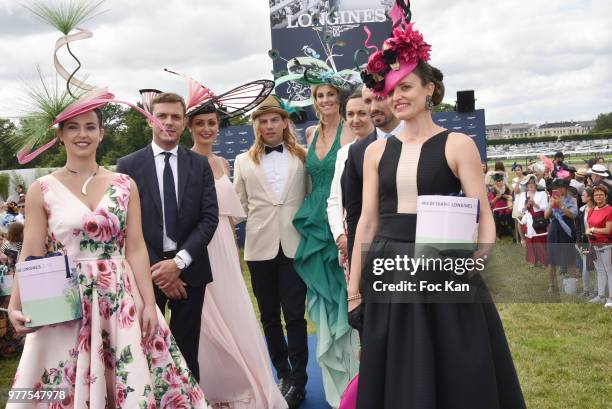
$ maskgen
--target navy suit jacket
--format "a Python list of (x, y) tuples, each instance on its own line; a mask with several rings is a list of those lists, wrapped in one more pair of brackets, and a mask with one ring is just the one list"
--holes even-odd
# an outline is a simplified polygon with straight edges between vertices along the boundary
[(377, 133), (375, 129), (374, 132), (364, 139), (353, 144), (349, 149), (348, 157), (345, 166), (346, 178), (343, 187), (345, 194), (344, 206), (346, 210), (347, 237), (349, 260), (351, 260), (356, 228), (361, 214), (362, 206), (363, 176), (363, 167), (365, 151), (368, 146), (373, 142), (377, 140)]
[[(213, 236), (218, 224), (218, 206), (213, 174), (207, 158), (179, 146), (177, 163), (178, 175), (178, 206), (177, 251), (185, 249), (192, 258), (192, 263), (181, 274), (181, 279), (191, 286), (205, 285), (213, 280), (207, 251), (207, 247)], [(152, 147), (148, 145), (147, 147), (121, 158), (117, 162), (117, 172), (129, 175), (136, 183), (140, 196), (143, 232), (148, 251), (151, 266), (163, 259), (163, 219), (161, 199)]]

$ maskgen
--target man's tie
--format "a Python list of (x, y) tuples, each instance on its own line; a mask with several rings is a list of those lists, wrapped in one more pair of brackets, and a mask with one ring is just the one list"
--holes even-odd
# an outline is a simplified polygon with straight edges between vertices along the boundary
[(175, 242), (177, 241), (177, 234), (176, 234), (178, 215), (178, 210), (175, 186), (173, 172), (169, 162), (172, 155), (170, 152), (163, 152), (165, 159), (165, 163), (163, 175), (164, 217), (165, 220), (166, 234), (169, 238)]
[(265, 154), (268, 154), (274, 151), (281, 153), (283, 152), (283, 144), (280, 144), (274, 147), (265, 146)]

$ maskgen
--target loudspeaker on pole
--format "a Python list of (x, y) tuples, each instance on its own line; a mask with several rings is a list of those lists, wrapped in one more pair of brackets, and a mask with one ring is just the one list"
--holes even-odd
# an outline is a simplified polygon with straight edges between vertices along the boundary
[(473, 112), (475, 109), (475, 101), (474, 90), (466, 90), (464, 91), (458, 91), (457, 94), (456, 108), (457, 112)]

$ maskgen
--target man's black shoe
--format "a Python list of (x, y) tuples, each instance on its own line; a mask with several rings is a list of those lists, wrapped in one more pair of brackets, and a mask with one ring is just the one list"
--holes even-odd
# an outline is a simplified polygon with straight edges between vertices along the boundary
[(290, 386), (290, 385), (287, 379), (285, 378), (281, 378), (278, 384), (278, 387), (282, 396), (283, 396), (287, 393)]
[(306, 395), (305, 390), (299, 389), (295, 386), (291, 385), (288, 390), (284, 397), (290, 409), (298, 408), (304, 400)]

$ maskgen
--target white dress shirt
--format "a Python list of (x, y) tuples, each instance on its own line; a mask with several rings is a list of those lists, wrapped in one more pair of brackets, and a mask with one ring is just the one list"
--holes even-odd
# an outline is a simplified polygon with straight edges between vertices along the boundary
[[(165, 157), (164, 152), (170, 152), (171, 154), (169, 161), (170, 166), (172, 170), (174, 179), (175, 193), (178, 206), (178, 145), (169, 151), (166, 151), (153, 142), (152, 143), (152, 148), (155, 162), (157, 178), (160, 194), (162, 208), (163, 228), (163, 251), (166, 252), (177, 250), (177, 243), (172, 240), (167, 236), (165, 223), (164, 202), (164, 191), (163, 174), (165, 166)], [(190, 254), (185, 250), (180, 250), (176, 254), (185, 262), (186, 266), (190, 265), (192, 261)]]
[[(535, 237), (538, 233), (534, 230), (533, 225), (533, 218), (529, 212), (527, 211), (526, 204), (529, 194), (528, 192), (522, 192), (518, 197), (518, 211), (521, 216), (520, 223), (527, 226), (527, 230), (525, 234), (526, 237), (529, 238)], [(546, 211), (548, 207), (548, 194), (544, 191), (536, 191), (534, 197), (534, 201), (538, 207), (535, 211)]]
[(261, 160), (261, 164), (268, 181), (272, 189), (277, 196), (277, 198), (280, 198), (284, 189), (288, 174), (288, 153), (286, 147), (283, 143), (283, 152), (273, 151), (267, 154), (262, 155)]
[(376, 128), (377, 135), (377, 139), (387, 139), (390, 135), (394, 135), (395, 137), (399, 137), (398, 136), (404, 128), (404, 121), (400, 121), (399, 125), (389, 133), (386, 133), (379, 128)]
[(341, 177), (344, 170), (350, 146), (356, 142), (354, 141), (343, 146), (338, 150), (335, 165), (335, 169), (333, 178), (330, 189), (330, 194), (327, 200), (327, 208), (328, 222), (335, 242), (343, 234), (345, 234), (344, 221), (344, 209), (342, 201), (342, 194)]

